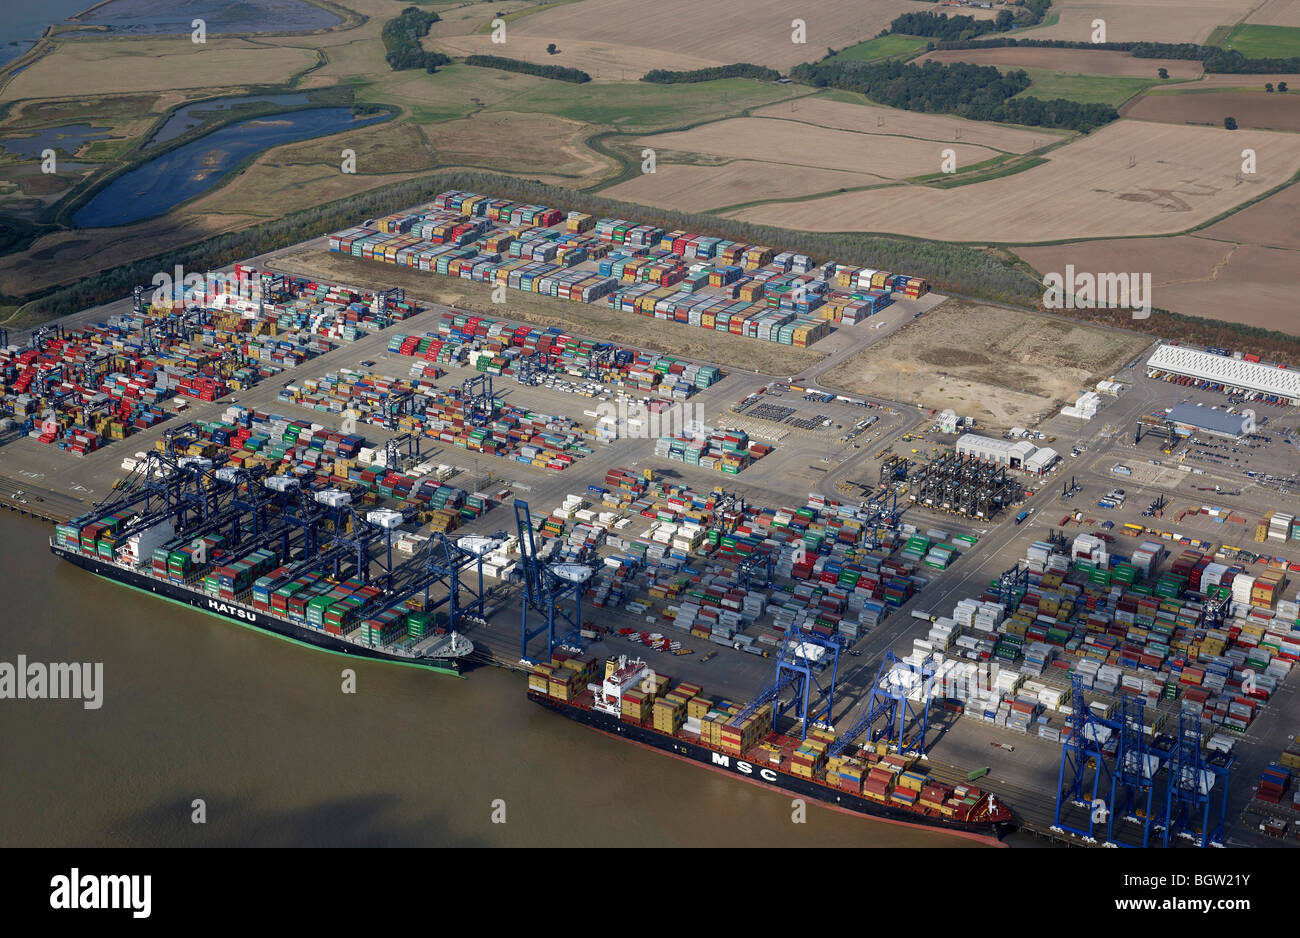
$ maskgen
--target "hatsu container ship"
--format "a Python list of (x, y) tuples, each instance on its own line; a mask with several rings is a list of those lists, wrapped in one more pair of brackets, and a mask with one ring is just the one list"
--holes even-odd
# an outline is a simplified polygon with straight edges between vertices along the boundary
[(770, 702), (745, 716), (738, 705), (705, 697), (700, 686), (683, 682), (669, 690), (669, 679), (652, 671), (643, 661), (623, 658), (604, 662), (604, 677), (596, 683), (597, 659), (555, 657), (550, 664), (535, 665), (529, 676), (528, 696), (540, 705), (607, 734), (771, 788), (821, 802), (839, 811), (889, 822), (936, 829), (995, 842), (1012, 826), (1013, 812), (992, 795), (973, 786), (943, 784), (917, 768), (915, 758), (855, 748), (852, 755), (828, 756), (834, 734), (815, 728), (805, 741), (774, 732)]
[(294, 576), (291, 567), (277, 565), (277, 553), (272, 547), (226, 554), (220, 535), (177, 539), (169, 522), (119, 540), (115, 531), (130, 519), (125, 514), (82, 525), (75, 521), (57, 526), (49, 547), (55, 555), (107, 580), (194, 608), (249, 628), (329, 652), (432, 669), (446, 673), (459, 673), (461, 662), (474, 651), (473, 642), (456, 632), (445, 633), (436, 627), (433, 615), (401, 606), (368, 616), (366, 608), (382, 607), (382, 590), (357, 578), (336, 580), (320, 570)]

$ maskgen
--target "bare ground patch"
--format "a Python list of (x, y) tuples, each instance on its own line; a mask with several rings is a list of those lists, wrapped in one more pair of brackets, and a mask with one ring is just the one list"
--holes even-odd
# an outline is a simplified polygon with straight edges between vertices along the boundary
[(1150, 343), (1146, 338), (1033, 313), (958, 300), (948, 300), (877, 344), (837, 366), (821, 378), (823, 384), (853, 393), (882, 395), (935, 408), (950, 408), (995, 427), (1027, 426), (1061, 404), (1074, 399), (1079, 390), (1105, 377)]

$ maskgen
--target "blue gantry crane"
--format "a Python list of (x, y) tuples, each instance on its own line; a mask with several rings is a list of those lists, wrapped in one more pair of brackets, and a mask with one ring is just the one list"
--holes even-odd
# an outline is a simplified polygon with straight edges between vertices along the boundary
[(1170, 757), (1164, 810), (1161, 820), (1163, 846), (1168, 847), (1171, 837), (1177, 836), (1195, 841), (1199, 847), (1222, 846), (1227, 813), (1228, 790), (1233, 757), (1221, 752), (1205, 753), (1202, 744), (1202, 721), (1200, 715), (1184, 710), (1179, 713), (1178, 732)]
[[(775, 674), (771, 682), (730, 720), (728, 725), (738, 726), (767, 702), (775, 701), (773, 720), (792, 710), (800, 726), (801, 738), (807, 739), (809, 724), (829, 727), (838, 671), (840, 642), (802, 629), (795, 625), (788, 630), (777, 657)], [(788, 688), (794, 690), (791, 698), (783, 704), (778, 697)], [(813, 653), (816, 648), (824, 649), (820, 654)]]
[[(1086, 703), (1082, 681), (1077, 673), (1071, 678), (1072, 708), (1070, 736), (1062, 742), (1053, 830), (1069, 831), (1095, 843), (1101, 831), (1109, 829), (1110, 805), (1099, 795), (1115, 788), (1114, 764), (1105, 751), (1119, 729), (1119, 723), (1107, 717), (1097, 715)], [(1073, 822), (1067, 815), (1069, 806), (1084, 809), (1088, 818), (1086, 827)]]
[[(592, 569), (584, 564), (576, 563), (546, 564), (537, 552), (531, 516), (527, 502), (516, 499), (514, 504), (521, 556), (520, 564), (524, 588), (521, 600), (521, 659), (533, 664), (549, 662), (556, 648), (562, 645), (581, 646), (581, 600), (587, 581), (592, 577)], [(529, 642), (544, 632), (547, 637), (545, 657), (530, 657)], [(530, 631), (528, 613), (530, 608), (542, 617), (542, 624)], [(560, 604), (571, 597), (575, 606), (572, 615)]]
[[(865, 731), (871, 730), (869, 739), (873, 742), (885, 739), (901, 754), (914, 752), (923, 758), (926, 754), (926, 738), (928, 734), (928, 715), (936, 672), (933, 660), (927, 656), (920, 665), (899, 660), (891, 651), (886, 651), (871, 688), (868, 705), (859, 718), (829, 746), (829, 755), (839, 755)], [(915, 675), (910, 680), (916, 687), (900, 687), (892, 676), (896, 671)], [(911, 738), (906, 735), (909, 729), (920, 729)], [(911, 690), (919, 691), (919, 700), (912, 697)]]
[(1141, 825), (1141, 847), (1148, 847), (1155, 817), (1153, 811), (1156, 777), (1164, 763), (1167, 753), (1148, 741), (1144, 723), (1147, 716), (1144, 700), (1126, 695), (1119, 702), (1118, 732), (1107, 819), (1107, 843), (1118, 846), (1131, 846), (1116, 836), (1116, 820)]

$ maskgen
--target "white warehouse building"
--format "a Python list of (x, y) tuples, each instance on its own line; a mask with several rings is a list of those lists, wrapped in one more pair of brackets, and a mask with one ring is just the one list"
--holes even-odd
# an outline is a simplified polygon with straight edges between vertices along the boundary
[(956, 451), (959, 455), (976, 458), (1012, 468), (1023, 468), (1026, 461), (1038, 450), (1035, 445), (1026, 440), (1015, 441), (992, 438), (968, 432), (956, 440)]
[(1160, 344), (1147, 362), (1147, 376), (1154, 378), (1176, 375), (1222, 385), (1225, 391), (1241, 393), (1252, 397), (1261, 395), (1280, 398), (1291, 404), (1300, 405), (1300, 372), (1276, 366), (1219, 355), (1184, 347)]

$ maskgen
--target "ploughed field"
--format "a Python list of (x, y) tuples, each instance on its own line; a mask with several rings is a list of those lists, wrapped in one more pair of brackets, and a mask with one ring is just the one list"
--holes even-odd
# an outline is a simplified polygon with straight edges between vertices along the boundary
[(1300, 132), (1300, 88), (1296, 93), (1270, 93), (1262, 91), (1218, 91), (1181, 94), (1153, 94), (1140, 97), (1126, 104), (1120, 111), (1126, 118), (1180, 124), (1195, 124), (1222, 127), (1225, 116), (1235, 117), (1239, 128)]

